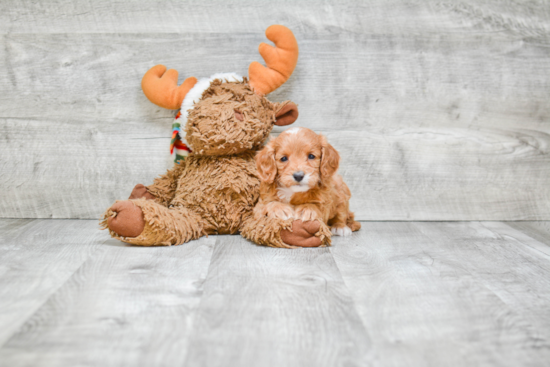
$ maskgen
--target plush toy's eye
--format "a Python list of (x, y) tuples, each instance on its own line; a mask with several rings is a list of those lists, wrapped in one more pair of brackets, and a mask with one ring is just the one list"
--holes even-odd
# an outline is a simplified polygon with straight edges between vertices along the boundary
[(239, 111), (235, 109), (234, 111), (234, 115), (237, 120), (242, 121), (244, 120), (244, 115)]
[(280, 159), (281, 162), (285, 162), (289, 159), (285, 156), (284, 156)]
[(311, 154), (309, 154), (308, 158), (311, 159), (315, 159), (315, 155)]

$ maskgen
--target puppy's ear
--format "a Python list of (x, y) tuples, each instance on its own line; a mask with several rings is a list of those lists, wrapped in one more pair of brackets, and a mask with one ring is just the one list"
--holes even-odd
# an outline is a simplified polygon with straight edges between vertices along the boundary
[(322, 178), (328, 178), (332, 176), (337, 170), (339, 166), (339, 162), (340, 158), (339, 154), (332, 145), (329, 144), (324, 136), (321, 136), (321, 142), (322, 146), (321, 153), (321, 162), (320, 169)]
[(298, 111), (298, 107), (293, 102), (287, 101), (276, 105), (276, 118), (275, 125), (282, 126), (290, 125), (295, 122), (299, 115)]
[(272, 141), (265, 146), (262, 150), (258, 152), (255, 158), (256, 162), (257, 171), (261, 181), (269, 183), (273, 183), (276, 176), (277, 170), (275, 156), (274, 142)]

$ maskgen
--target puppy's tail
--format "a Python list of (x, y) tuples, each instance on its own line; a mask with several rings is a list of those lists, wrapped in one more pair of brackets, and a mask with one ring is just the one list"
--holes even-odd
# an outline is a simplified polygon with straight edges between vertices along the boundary
[(354, 213), (349, 211), (347, 219), (346, 224), (352, 231), (353, 232), (357, 231), (361, 228), (361, 224), (358, 222), (354, 220)]

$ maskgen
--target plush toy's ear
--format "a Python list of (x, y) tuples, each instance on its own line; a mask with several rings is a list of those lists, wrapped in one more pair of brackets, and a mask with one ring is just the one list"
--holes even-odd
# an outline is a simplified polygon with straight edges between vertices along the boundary
[(322, 141), (321, 158), (321, 164), (320, 168), (321, 174), (323, 178), (328, 178), (332, 176), (338, 170), (340, 157), (339, 154), (334, 147), (328, 143), (325, 137), (321, 136)]
[(256, 165), (259, 177), (261, 181), (268, 183), (273, 183), (276, 176), (277, 170), (275, 156), (274, 142), (272, 141), (265, 146), (262, 150), (257, 153), (256, 158)]
[(282, 126), (290, 125), (295, 122), (299, 115), (298, 108), (293, 102), (288, 101), (283, 103), (279, 106), (279, 110), (276, 113), (276, 118), (275, 125)]

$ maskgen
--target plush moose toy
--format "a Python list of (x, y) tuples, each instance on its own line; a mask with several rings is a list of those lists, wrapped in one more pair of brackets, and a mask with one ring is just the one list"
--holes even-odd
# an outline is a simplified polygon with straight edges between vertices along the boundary
[[(142, 78), (142, 89), (149, 100), (159, 106), (169, 109), (180, 109), (175, 121), (172, 146), (176, 148), (176, 164), (166, 174), (158, 177), (151, 186), (136, 185), (128, 201), (118, 201), (107, 210), (102, 221), (102, 227), (108, 228), (112, 237), (136, 245), (176, 245), (210, 234), (232, 234), (240, 232), (243, 236), (257, 243), (274, 247), (317, 246), (330, 244), (330, 231), (323, 223), (316, 221), (284, 220), (253, 216), (253, 209), (258, 200), (260, 183), (257, 175), (254, 157), (257, 150), (261, 149), (274, 124), (281, 126), (292, 124), (298, 117), (297, 107), (293, 102), (273, 103), (264, 97), (286, 82), (295, 68), (298, 57), (298, 45), (292, 32), (284, 26), (272, 25), (266, 31), (266, 36), (276, 47), (261, 43), (258, 49), (268, 67), (255, 62), (249, 65), (249, 79), (232, 73), (215, 75), (201, 80), (190, 77), (177, 87), (178, 72), (159, 65), (150, 69)], [(184, 131), (190, 150), (179, 138)]]

